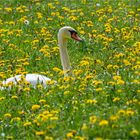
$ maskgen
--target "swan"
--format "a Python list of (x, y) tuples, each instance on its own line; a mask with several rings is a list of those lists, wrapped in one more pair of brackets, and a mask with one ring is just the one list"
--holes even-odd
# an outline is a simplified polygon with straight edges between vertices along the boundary
[[(67, 43), (68, 39), (72, 38), (73, 39), (77, 41), (83, 41), (78, 35), (76, 30), (73, 28), (69, 26), (65, 26), (61, 28), (60, 28), (58, 32), (58, 43), (60, 55), (61, 62), (64, 73), (64, 76), (68, 76), (70, 73), (70, 69), (71, 71), (69, 56), (67, 50)], [(31, 74), (33, 73), (29, 74), (31, 73), (24, 75), (25, 80), (26, 81), (30, 83), (35, 89), (36, 87), (37, 86), (35, 85), (40, 84), (44, 87), (45, 87), (47, 86), (47, 82), (51, 80), (51, 79), (43, 75), (37, 74)], [(2, 86), (0, 88), (1, 90), (5, 89), (5, 86), (9, 84), (7, 83), (11, 83), (15, 85), (21, 80), (21, 78), (23, 75), (17, 75), (13, 77), (7, 79), (2, 82)]]

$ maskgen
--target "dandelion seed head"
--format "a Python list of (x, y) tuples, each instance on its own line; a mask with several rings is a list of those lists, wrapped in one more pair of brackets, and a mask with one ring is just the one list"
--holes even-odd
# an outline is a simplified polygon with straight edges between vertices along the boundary
[(29, 25), (31, 23), (27, 20), (25, 20), (24, 23), (25, 25)]

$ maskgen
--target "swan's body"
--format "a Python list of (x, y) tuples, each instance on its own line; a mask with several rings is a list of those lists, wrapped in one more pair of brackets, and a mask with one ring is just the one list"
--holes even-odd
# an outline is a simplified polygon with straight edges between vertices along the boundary
[[(45, 88), (47, 85), (47, 81), (50, 81), (51, 79), (45, 76), (37, 74), (26, 74), (25, 77), (24, 77), (27, 82), (31, 83), (33, 87), (36, 87), (37, 84), (40, 84), (44, 86)], [(16, 76), (9, 78), (2, 82), (4, 83), (1, 84), (6, 85), (11, 82), (16, 85), (21, 79), (22, 77), (22, 75), (16, 75)]]
[[(65, 77), (66, 76), (69, 74), (70, 68), (70, 62), (67, 50), (67, 39), (72, 38), (78, 41), (82, 41), (83, 40), (79, 37), (78, 36), (76, 30), (71, 27), (67, 26), (63, 27), (59, 30), (58, 35), (58, 43), (60, 52), (60, 56), (63, 69)], [(43, 75), (35, 74), (26, 74), (25, 76), (25, 80), (30, 83), (33, 87), (36, 87), (37, 84), (42, 84), (44, 88), (45, 87), (47, 86), (47, 81), (50, 81), (51, 79)], [(1, 87), (0, 88), (2, 91), (4, 88), (6, 84), (7, 86), (7, 84), (12, 82), (12, 83), (16, 85), (19, 80), (20, 82), (22, 75), (16, 75), (16, 76), (9, 78), (2, 82), (3, 86)]]

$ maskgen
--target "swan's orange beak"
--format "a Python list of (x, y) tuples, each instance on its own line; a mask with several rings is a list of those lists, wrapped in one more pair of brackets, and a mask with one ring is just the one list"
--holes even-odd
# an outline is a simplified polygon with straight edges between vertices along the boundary
[(76, 34), (78, 33), (72, 33), (71, 38), (75, 39), (77, 41), (84, 41)]

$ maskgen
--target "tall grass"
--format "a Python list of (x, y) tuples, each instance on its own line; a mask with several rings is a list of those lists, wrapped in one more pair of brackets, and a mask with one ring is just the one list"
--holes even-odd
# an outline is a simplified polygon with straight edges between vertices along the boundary
[[(140, 91), (139, 87), (140, 81), (140, 10), (140, 2), (136, 0), (132, 1), (122, 0), (124, 1), (72, 0), (68, 1), (54, 0), (29, 0), (25, 1), (19, 0), (1, 0), (0, 3), (0, 34), (0, 82), (7, 78), (18, 74), (35, 73), (43, 74), (57, 81), (56, 86), (49, 82), (49, 86), (44, 90), (40, 84), (35, 90), (24, 81), (21, 81), (24, 86), (13, 86), (11, 90), (6, 90), (0, 91), (0, 139), (41, 139), (45, 140), (60, 139), (74, 139), (79, 140), (94, 139), (98, 140), (109, 139), (140, 139)], [(63, 77), (59, 54), (59, 49), (57, 45), (57, 32), (61, 26), (70, 25), (77, 30), (79, 34), (85, 41), (85, 43), (76, 43), (71, 39), (68, 44), (68, 49), (73, 70), (73, 77)]]

